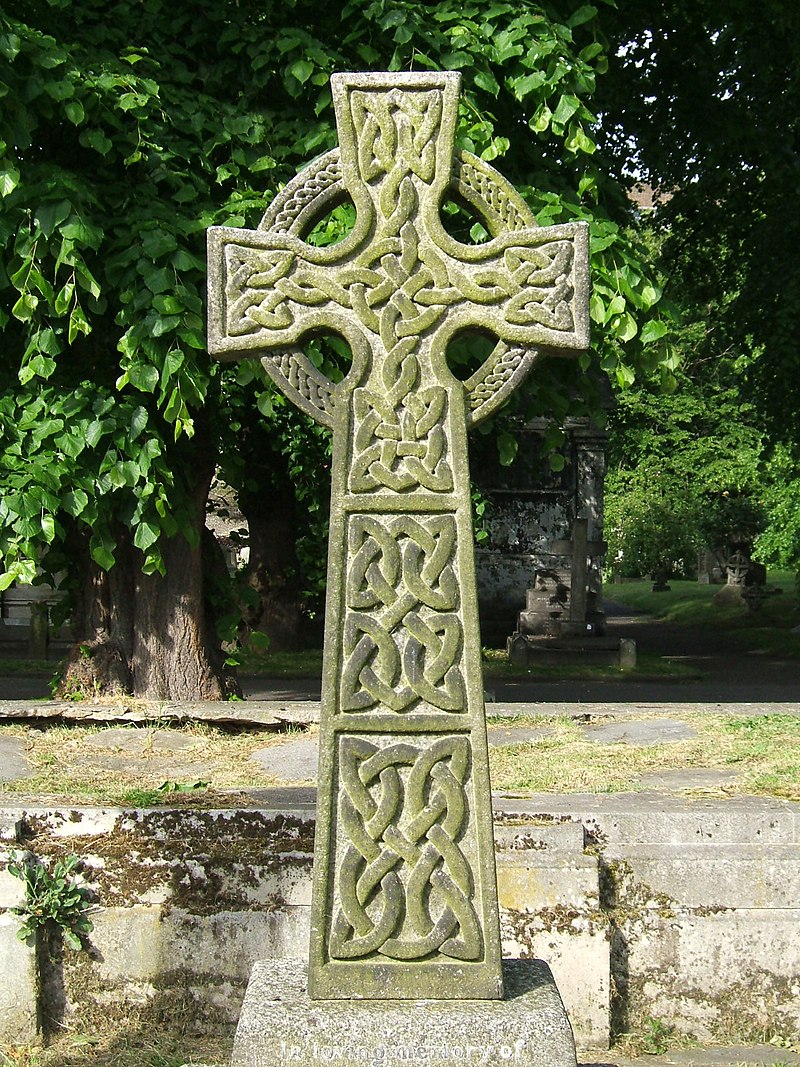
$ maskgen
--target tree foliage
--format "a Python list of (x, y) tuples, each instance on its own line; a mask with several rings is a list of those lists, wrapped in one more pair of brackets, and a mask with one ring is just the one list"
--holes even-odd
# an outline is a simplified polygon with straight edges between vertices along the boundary
[(649, 182), (662, 194), (656, 217), (667, 236), (663, 264), (669, 280), (668, 293), (676, 299), (715, 304), (714, 328), (722, 351), (731, 344), (750, 356), (745, 377), (747, 392), (774, 438), (800, 439), (800, 380), (797, 373), (796, 319), (800, 310), (800, 268), (796, 254), (800, 231), (795, 192), (800, 161), (800, 6), (787, 0), (769, 0), (756, 6), (743, 0), (674, 0), (657, 6), (633, 0), (608, 13), (603, 25), (609, 37), (609, 75), (600, 82), (594, 103), (604, 116), (603, 151), (620, 180)]
[[(594, 6), (397, 0), (321, 5), (304, 0), (238, 0), (190, 7), (155, 0), (29, 0), (21, 14), (0, 13), (0, 247), (0, 322), (4, 343), (0, 405), (0, 587), (66, 568), (76, 579), (137, 560), (155, 590), (180, 542), (199, 552), (198, 502), (218, 462), (245, 496), (255, 478), (262, 488), (281, 478), (301, 487), (319, 479), (319, 449), (286, 423), (259, 366), (223, 371), (207, 358), (204, 333), (204, 233), (211, 224), (254, 225), (278, 188), (305, 162), (336, 143), (329, 79), (335, 69), (460, 69), (464, 79), (457, 143), (498, 165), (524, 192), (542, 224), (584, 217), (591, 222), (595, 346), (583, 359), (575, 382), (591, 397), (589, 369), (598, 362), (622, 383), (633, 381), (637, 366), (672, 368), (675, 359), (660, 312), (661, 289), (651, 276), (643, 252), (623, 229), (618, 185), (595, 150), (593, 93), (609, 62)], [(530, 395), (539, 408), (559, 414), (565, 403), (563, 367), (541, 373)], [(257, 468), (241, 460), (253, 441), (270, 441)]]

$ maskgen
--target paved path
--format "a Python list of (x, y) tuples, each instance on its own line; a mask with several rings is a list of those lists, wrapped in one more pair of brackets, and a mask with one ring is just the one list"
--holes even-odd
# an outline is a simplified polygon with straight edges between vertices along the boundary
[[(688, 629), (631, 613), (607, 601), (609, 636), (634, 638), (639, 652), (658, 655), (691, 669), (696, 676), (683, 679), (642, 679), (625, 675), (618, 680), (591, 681), (569, 679), (562, 681), (531, 680), (503, 681), (487, 679), (486, 688), (495, 703), (528, 703), (559, 706), (594, 705), (664, 706), (674, 704), (717, 706), (730, 705), (794, 704), (800, 710), (800, 659), (793, 660), (756, 652), (742, 652), (732, 643), (728, 634), (710, 629)], [(319, 679), (268, 679), (244, 676), (241, 680), (247, 700), (286, 701), (319, 701), (320, 689)], [(48, 699), (49, 679), (43, 676), (3, 675), (0, 659), (0, 699)]]

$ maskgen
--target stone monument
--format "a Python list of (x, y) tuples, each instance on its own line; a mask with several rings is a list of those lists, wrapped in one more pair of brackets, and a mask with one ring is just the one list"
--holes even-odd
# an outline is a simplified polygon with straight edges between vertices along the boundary
[[(521, 197), (497, 172), (475, 156), (453, 150), (461, 77), (456, 73), (341, 74), (331, 80), (341, 148), (316, 159), (277, 196), (256, 231), (213, 227), (209, 232), (209, 350), (224, 360), (259, 356), (275, 382), (302, 410), (333, 429), (332, 491), (308, 1001), (491, 1001), (504, 996), (477, 611), (466, 431), (503, 403), (540, 355), (581, 349), (588, 345), (588, 235), (584, 223), (539, 228)], [(343, 336), (352, 350), (352, 367), (336, 385), (319, 373), (297, 345), (310, 334), (327, 331)], [(255, 1015), (264, 1041), (237, 1042), (236, 1064), (319, 1060), (307, 1034), (297, 1057), (270, 1044), (262, 1032), (280, 1027), (277, 1015), (258, 1011), (239, 1024), (249, 1034)], [(498, 343), (482, 367), (464, 383), (447, 369), (446, 346), (458, 332), (473, 329), (494, 334)], [(444, 230), (438, 212), (446, 194), (463, 200), (480, 216), (491, 237), (484, 245), (462, 245)], [(303, 240), (315, 222), (349, 195), (357, 209), (353, 232), (336, 245), (318, 248)], [(316, 1049), (324, 1046), (325, 1025), (340, 1042), (342, 1015), (330, 1004), (323, 1024), (314, 1008)], [(360, 1003), (363, 1040), (391, 1018), (384, 1004), (377, 1016)], [(474, 1003), (462, 1024), (456, 1008), (430, 1016), (474, 1031)], [(523, 1001), (545, 986), (514, 979), (512, 994)], [(492, 1033), (498, 1049), (515, 1047), (488, 1021), (481, 1049)], [(386, 1039), (409, 1047), (401, 1023)], [(260, 1000), (271, 1003), (260, 973)]]

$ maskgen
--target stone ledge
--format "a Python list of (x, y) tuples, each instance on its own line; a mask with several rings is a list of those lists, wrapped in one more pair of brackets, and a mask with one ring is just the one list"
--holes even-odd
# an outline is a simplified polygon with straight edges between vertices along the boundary
[(231, 1067), (277, 1067), (284, 1064), (313, 1067), (329, 1063), (399, 1064), (423, 1063), (432, 1067), (444, 1067), (456, 1063), (489, 1067), (506, 1063), (529, 1067), (576, 1067), (573, 1034), (549, 968), (539, 960), (503, 962), (506, 997), (499, 1001), (310, 1001), (306, 992), (306, 965), (299, 960), (261, 961), (255, 965), (245, 998), (234, 1045)]

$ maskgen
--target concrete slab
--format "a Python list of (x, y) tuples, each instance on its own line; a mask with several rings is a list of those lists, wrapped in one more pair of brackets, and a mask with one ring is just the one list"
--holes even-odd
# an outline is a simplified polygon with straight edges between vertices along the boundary
[(268, 773), (283, 781), (298, 781), (303, 782), (316, 781), (318, 768), (319, 742), (318, 736), (288, 741), (256, 751), (250, 758), (255, 761)]
[(190, 737), (173, 730), (155, 729), (138, 726), (130, 727), (111, 727), (82, 738), (82, 746), (98, 749), (103, 749), (139, 755), (153, 753), (172, 753), (191, 750), (202, 745), (202, 739)]
[(32, 772), (31, 768), (25, 756), (25, 743), (23, 739), (15, 737), (0, 737), (0, 782), (9, 782), (29, 776)]
[(158, 759), (158, 753), (144, 753), (140, 755), (132, 755), (121, 752), (110, 752), (101, 750), (76, 757), (73, 762), (74, 767), (90, 767), (95, 770), (105, 770), (137, 778), (154, 777), (160, 780), (179, 781), (206, 781), (215, 770), (219, 769), (219, 764), (213, 761), (181, 761), (171, 758), (166, 762)]
[(36, 959), (34, 951), (18, 939), (19, 920), (16, 916), (6, 913), (0, 915), (0, 974), (5, 978), (0, 983), (0, 1044), (26, 1044), (34, 1041), (37, 1033), (37, 988)]
[[(715, 1032), (800, 1034), (800, 909), (737, 909), (661, 916), (652, 914), (621, 924), (621, 934), (627, 946), (627, 1009), (630, 1018), (650, 1017), (669, 1020), (677, 1032), (689, 1034), (702, 1041), (712, 1040)], [(776, 1049), (773, 1063), (783, 1060), (782, 1050)]]
[(733, 770), (723, 769), (693, 770), (689, 769), (678, 769), (676, 770), (664, 770), (643, 775), (634, 782), (638, 788), (644, 790), (671, 793), (708, 791), (722, 794), (729, 788), (736, 787), (742, 776)]
[(783, 845), (800, 843), (800, 804), (771, 798), (737, 796), (724, 799), (673, 796), (655, 792), (603, 794), (580, 793), (564, 795), (542, 793), (517, 795), (495, 793), (493, 799), (495, 811), (516, 817), (530, 815), (536, 818), (581, 822), (610, 858), (628, 854), (645, 843), (673, 844), (677, 846), (711, 842), (716, 844), (751, 843)]
[(502, 1063), (528, 1067), (575, 1067), (576, 1060), (571, 1028), (550, 971), (541, 961), (504, 961), (503, 969), (506, 997), (499, 1001), (310, 1001), (305, 990), (305, 965), (297, 961), (261, 961), (254, 969), (245, 998), (234, 1045), (231, 1067), (275, 1067), (279, 1064), (295, 1063), (302, 1067), (316, 1067), (327, 1062), (381, 1064), (423, 1062), (433, 1067), (451, 1067), (455, 1063), (493, 1067)]
[(670, 718), (653, 718), (644, 720), (584, 726), (583, 731), (584, 740), (605, 744), (622, 743), (637, 745), (650, 745), (682, 741), (697, 736), (697, 731), (687, 724)]

